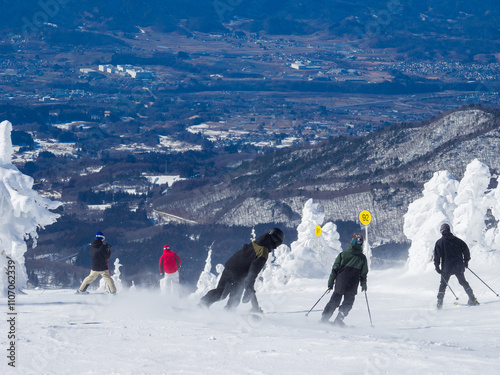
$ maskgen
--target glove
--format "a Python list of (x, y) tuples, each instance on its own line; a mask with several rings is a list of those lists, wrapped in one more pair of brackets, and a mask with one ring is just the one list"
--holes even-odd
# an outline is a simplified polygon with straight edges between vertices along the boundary
[(332, 270), (332, 271), (329, 277), (328, 282), (328, 289), (332, 290), (331, 289), (333, 288), (334, 284), (337, 274), (335, 270)]
[(440, 268), (438, 267), (436, 267), (436, 272), (439, 274), (443, 273), (442, 272)]
[(366, 284), (362, 284), (361, 286), (361, 290), (364, 292), (368, 291), (367, 290), (367, 285)]
[(468, 263), (469, 261), (468, 260), (464, 262), (465, 269), (466, 268), (468, 268)]
[(164, 275), (164, 272), (161, 272), (160, 275), (162, 277), (164, 277), (165, 273)]

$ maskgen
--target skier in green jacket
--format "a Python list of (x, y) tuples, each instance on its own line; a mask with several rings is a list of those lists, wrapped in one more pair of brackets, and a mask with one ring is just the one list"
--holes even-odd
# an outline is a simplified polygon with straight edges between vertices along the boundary
[[(367, 280), (368, 266), (367, 259), (363, 252), (362, 246), (364, 239), (362, 234), (353, 234), (351, 242), (347, 250), (339, 254), (334, 262), (328, 283), (328, 289), (332, 290), (335, 282), (335, 288), (333, 293), (322, 314), (321, 323), (327, 323), (335, 310), (339, 307), (339, 313), (333, 323), (340, 326), (345, 326), (343, 319), (347, 316), (353, 305), (359, 284), (361, 283), (362, 292), (367, 290)], [(343, 296), (342, 306), (339, 306)]]

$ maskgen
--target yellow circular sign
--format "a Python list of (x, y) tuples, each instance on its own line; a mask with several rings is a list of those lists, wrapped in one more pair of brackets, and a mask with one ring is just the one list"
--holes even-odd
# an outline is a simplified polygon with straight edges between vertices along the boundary
[(359, 216), (359, 219), (362, 224), (367, 225), (371, 222), (371, 213), (365, 210), (361, 212)]
[(321, 228), (320, 226), (316, 226), (315, 230), (315, 234), (319, 237), (321, 234)]

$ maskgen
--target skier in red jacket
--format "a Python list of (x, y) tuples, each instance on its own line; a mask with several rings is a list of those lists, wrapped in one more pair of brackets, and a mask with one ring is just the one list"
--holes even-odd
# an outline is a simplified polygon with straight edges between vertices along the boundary
[(177, 292), (178, 287), (179, 283), (179, 275), (178, 270), (181, 265), (181, 261), (179, 257), (176, 253), (171, 251), (169, 245), (164, 245), (163, 250), (163, 254), (160, 258), (159, 263), (159, 270), (162, 277), (160, 281), (160, 287), (162, 291)]

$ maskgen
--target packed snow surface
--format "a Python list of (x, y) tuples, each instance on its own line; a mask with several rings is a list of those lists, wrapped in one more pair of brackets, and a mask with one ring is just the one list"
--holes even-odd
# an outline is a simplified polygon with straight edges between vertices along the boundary
[[(216, 303), (208, 310), (196, 308), (199, 298), (192, 293), (180, 298), (162, 294), (160, 290), (124, 289), (115, 296), (104, 294), (75, 295), (73, 290), (30, 290), (16, 298), (16, 369), (9, 367), (5, 352), (8, 347), (6, 317), (2, 321), (1, 347), (4, 353), (0, 366), (2, 374), (316, 374), (423, 374), (431, 372), (437, 374), (497, 374), (500, 363), (500, 323), (499, 316), (500, 300), (467, 270), (466, 276), (482, 305), (475, 307), (454, 305), (455, 299), (451, 293), (446, 293), (444, 309), (437, 311), (435, 306), (439, 275), (432, 271), (417, 275), (398, 269), (369, 272), (367, 295), (373, 323), (372, 328), (364, 293), (358, 293), (353, 309), (345, 321), (351, 327), (343, 328), (318, 323), (321, 311), (328, 300), (328, 293), (307, 317), (307, 312), (326, 290), (326, 279), (295, 279), (278, 290), (257, 292), (265, 315), (248, 315), (250, 305), (241, 304), (235, 312), (224, 311), (225, 301)], [(498, 277), (479, 270), (474, 270), (490, 285), (499, 289)], [(462, 303), (466, 303), (467, 297), (453, 276), (450, 284)], [(7, 302), (5, 298), (0, 301), (6, 312)]]

